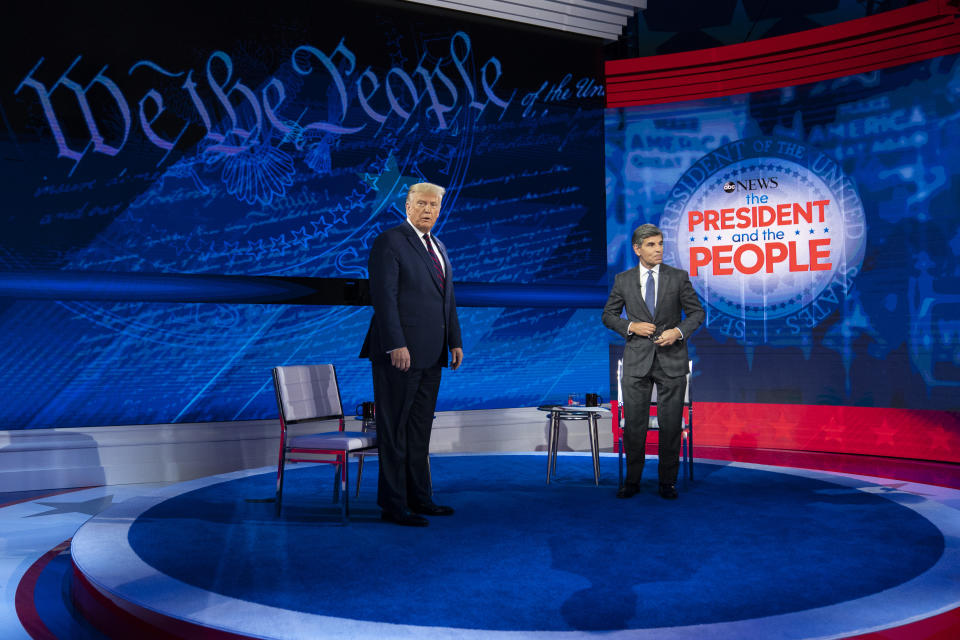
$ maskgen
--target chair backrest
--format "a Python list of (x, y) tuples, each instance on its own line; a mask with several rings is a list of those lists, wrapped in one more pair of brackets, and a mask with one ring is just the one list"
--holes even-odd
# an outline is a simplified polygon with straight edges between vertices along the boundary
[(317, 365), (282, 366), (272, 369), (278, 405), (282, 421), (289, 423), (298, 421), (340, 419), (342, 425), (343, 413), (339, 389), (334, 366), (330, 364)]

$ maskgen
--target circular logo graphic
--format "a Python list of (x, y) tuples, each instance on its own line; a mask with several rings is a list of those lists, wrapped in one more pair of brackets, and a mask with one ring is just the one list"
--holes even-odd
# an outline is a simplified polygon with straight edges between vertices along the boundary
[(749, 344), (773, 343), (781, 340), (795, 342), (795, 337), (815, 326), (842, 303), (863, 260), (866, 228), (862, 204), (853, 182), (832, 158), (820, 150), (792, 140), (764, 137), (734, 141), (700, 158), (674, 185), (660, 224), (667, 240), (665, 262), (687, 269), (696, 290), (709, 309), (707, 326)]

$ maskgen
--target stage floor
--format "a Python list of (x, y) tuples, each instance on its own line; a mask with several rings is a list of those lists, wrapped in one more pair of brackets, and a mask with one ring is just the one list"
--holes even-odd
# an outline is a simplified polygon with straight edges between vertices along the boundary
[(327, 466), (295, 465), (288, 476), (283, 513), (278, 519), (271, 502), (275, 469), (263, 468), (180, 483), (114, 505), (87, 521), (72, 538), (72, 560), (79, 573), (80, 601), (96, 625), (141, 624), (187, 637), (202, 627), (224, 637), (292, 638), (343, 637), (363, 638), (530, 637), (788, 638), (848, 637), (903, 625), (960, 607), (960, 490), (899, 480), (735, 462), (697, 460), (694, 482), (680, 482), (680, 500), (667, 502), (656, 496), (655, 459), (649, 462), (642, 493), (629, 500), (616, 500), (617, 457), (603, 455), (601, 485), (595, 488), (588, 456), (561, 453), (558, 478), (546, 486), (544, 454), (432, 456), (436, 500), (458, 509), (452, 518), (434, 518), (425, 530), (381, 523), (375, 502), (376, 464), (368, 464), (349, 526), (343, 526), (330, 499), (332, 472)]

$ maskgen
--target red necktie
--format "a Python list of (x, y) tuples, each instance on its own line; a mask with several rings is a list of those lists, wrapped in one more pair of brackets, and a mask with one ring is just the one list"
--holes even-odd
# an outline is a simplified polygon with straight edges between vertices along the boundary
[(433, 244), (428, 234), (424, 234), (422, 237), (426, 243), (427, 249), (433, 262), (436, 273), (442, 291), (444, 288), (445, 282), (443, 269), (439, 258), (433, 247)]

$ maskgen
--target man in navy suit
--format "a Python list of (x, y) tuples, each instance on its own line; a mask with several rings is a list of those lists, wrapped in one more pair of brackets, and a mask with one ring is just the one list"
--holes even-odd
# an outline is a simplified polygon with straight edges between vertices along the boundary
[(407, 526), (427, 526), (428, 520), (423, 515), (440, 516), (453, 514), (453, 508), (433, 503), (428, 456), (433, 417), (443, 368), (450, 352), (450, 367), (457, 370), (463, 359), (462, 341), (453, 288), (452, 268), (444, 245), (430, 233), (438, 218), (444, 189), (428, 182), (411, 185), (407, 194), (405, 222), (380, 234), (374, 242), (368, 261), (369, 281), (374, 313), (360, 356), (371, 359), (372, 367), (379, 456), (378, 503), (384, 520)]
[[(622, 389), (625, 421), (623, 438), (627, 464), (626, 482), (617, 492), (617, 498), (630, 498), (638, 492), (645, 459), (645, 445), (653, 383), (657, 385), (659, 434), (659, 495), (667, 500), (679, 497), (675, 486), (679, 468), (682, 416), (689, 360), (686, 341), (705, 319), (705, 314), (686, 271), (663, 264), (663, 235), (659, 228), (651, 224), (643, 224), (634, 231), (632, 239), (633, 250), (639, 259), (639, 266), (617, 275), (602, 315), (603, 324), (626, 338), (623, 360)], [(627, 318), (620, 317), (625, 307)]]

